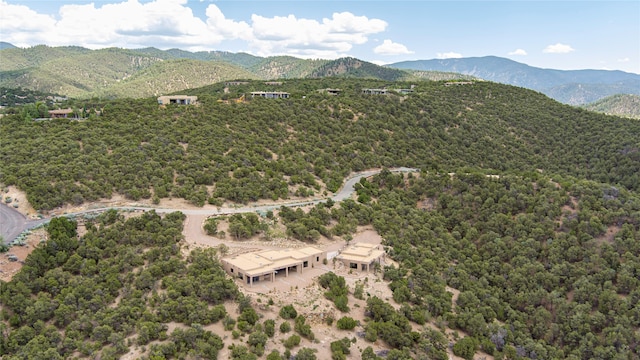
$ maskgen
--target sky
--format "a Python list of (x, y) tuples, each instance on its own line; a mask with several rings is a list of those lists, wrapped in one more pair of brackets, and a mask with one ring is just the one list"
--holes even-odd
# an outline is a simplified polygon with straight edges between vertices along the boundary
[(349, 56), (378, 64), (388, 64), (402, 61), (487, 56), (499, 56), (537, 67), (562, 70), (595, 69), (618, 70), (640, 74), (640, 1), (581, 1), (577, 0), (535, 1), (462, 1), (322, 0), (252, 1), (244, 0), (0, 0), (0, 40), (21, 47), (40, 45), (59, 46), (75, 45), (93, 49), (116, 47), (133, 49), (147, 47), (163, 49), (177, 48), (190, 51), (220, 51), (244, 52), (258, 56), (288, 55), (308, 59), (332, 59)]

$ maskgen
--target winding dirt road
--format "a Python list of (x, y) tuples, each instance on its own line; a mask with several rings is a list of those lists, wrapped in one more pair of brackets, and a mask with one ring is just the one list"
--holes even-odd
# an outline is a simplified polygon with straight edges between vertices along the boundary
[[(321, 202), (325, 202), (328, 198), (320, 198), (307, 201), (288, 202), (284, 201), (267, 205), (236, 207), (230, 208), (204, 209), (187, 209), (165, 208), (141, 207), (134, 206), (130, 207), (109, 207), (94, 209), (67, 214), (63, 216), (72, 216), (105, 211), (111, 209), (130, 210), (143, 211), (154, 210), (159, 213), (169, 213), (179, 211), (187, 215), (187, 226), (201, 226), (203, 220), (208, 216), (239, 213), (274, 210), (282, 206), (293, 207), (298, 207), (317, 204)], [(51, 219), (27, 220), (25, 216), (4, 204), (0, 204), (0, 234), (4, 238), (5, 243), (9, 243), (25, 230), (31, 229), (49, 221)], [(342, 188), (330, 198), (335, 202), (339, 202), (351, 197), (354, 192), (354, 185), (364, 177), (369, 177), (379, 173), (381, 169), (375, 169), (356, 173), (348, 178)], [(412, 168), (401, 167), (397, 168), (389, 169), (392, 172), (416, 172), (420, 170)]]

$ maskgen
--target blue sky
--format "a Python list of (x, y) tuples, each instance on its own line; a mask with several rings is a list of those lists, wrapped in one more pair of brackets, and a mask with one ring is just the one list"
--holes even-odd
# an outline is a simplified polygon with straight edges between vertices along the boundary
[(108, 47), (138, 48), (152, 46), (162, 49), (177, 48), (193, 51), (220, 50), (249, 53), (260, 56), (289, 55), (297, 57), (330, 59), (349, 56), (380, 64), (411, 60), (495, 55), (542, 68), (566, 69), (606, 69), (640, 73), (640, 1), (481, 1), (390, 1), (361, 0), (357, 1), (311, 0), (270, 1), (220, 0), (66, 0), (60, 1), (38, 0), (0, 0), (0, 40), (22, 47), (44, 44), (52, 46), (76, 45), (94, 49)]

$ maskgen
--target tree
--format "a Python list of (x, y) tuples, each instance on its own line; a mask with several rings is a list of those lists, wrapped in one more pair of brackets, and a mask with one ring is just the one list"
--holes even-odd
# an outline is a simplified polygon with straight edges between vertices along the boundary
[(293, 306), (294, 305), (289, 304), (282, 307), (279, 312), (279, 316), (284, 319), (294, 319), (299, 315)]
[(299, 336), (295, 334), (292, 335), (284, 341), (283, 346), (284, 344), (285, 348), (290, 349), (294, 347), (299, 345), (301, 340), (300, 336)]
[(289, 332), (291, 330), (291, 326), (289, 322), (285, 321), (279, 326), (279, 329), (282, 334), (283, 333)]
[(472, 360), (476, 350), (478, 346), (478, 340), (472, 337), (468, 336), (459, 340), (453, 347), (453, 351), (455, 355), (462, 357), (467, 360)]
[(317, 358), (315, 354), (318, 351), (315, 349), (305, 348), (301, 348), (298, 352), (295, 357), (296, 360), (316, 360)]
[(275, 332), (275, 322), (273, 319), (269, 319), (264, 321), (264, 331), (267, 336), (271, 338), (274, 336)]
[(350, 317), (345, 316), (345, 317), (340, 318), (337, 322), (337, 328), (343, 330), (352, 330), (357, 325), (357, 321)]

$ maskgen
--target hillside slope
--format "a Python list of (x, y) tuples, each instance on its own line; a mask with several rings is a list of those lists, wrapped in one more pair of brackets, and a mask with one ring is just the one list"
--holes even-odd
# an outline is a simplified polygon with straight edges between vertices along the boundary
[[(38, 91), (56, 93), (78, 98), (99, 97), (144, 97), (164, 93), (184, 90), (230, 79), (279, 79), (335, 77), (372, 78), (392, 81), (399, 80), (422, 79), (437, 80), (473, 77), (452, 73), (443, 73), (431, 71), (408, 71), (391, 69), (353, 58), (345, 58), (334, 60), (307, 60), (288, 56), (258, 57), (249, 54), (214, 51), (190, 52), (178, 49), (163, 50), (148, 48), (131, 50), (114, 48), (94, 51), (77, 47), (56, 47), (39, 46), (25, 49), (16, 48), (0, 50), (0, 86), (14, 88), (23, 88)], [(189, 61), (178, 67), (176, 61)]]
[(253, 74), (243, 69), (224, 62), (180, 59), (158, 62), (147, 68), (137, 72), (130, 77), (101, 91), (93, 93), (99, 96), (113, 98), (131, 97), (140, 98), (170, 93), (203, 86), (223, 81), (241, 78), (246, 79), (257, 78)]
[[(232, 87), (229, 94), (223, 93), (221, 84), (185, 91), (202, 99), (200, 106), (158, 108), (155, 99), (113, 101), (101, 104), (102, 115), (83, 122), (54, 121), (46, 124), (25, 122), (23, 116), (2, 118), (2, 144), (1, 182), (25, 189), (35, 208), (50, 209), (66, 203), (90, 201), (118, 192), (132, 199), (176, 196), (200, 205), (228, 200), (242, 203), (267, 198), (289, 198), (302, 186), (311, 191), (335, 191), (350, 172), (385, 166), (403, 166), (423, 168), (444, 168), (472, 166), (501, 171), (541, 171), (590, 179), (638, 190), (640, 186), (640, 122), (602, 115), (560, 104), (539, 93), (521, 88), (486, 82), (447, 87), (443, 82), (385, 82), (377, 80), (324, 78), (309, 80), (287, 80), (277, 89), (292, 94), (288, 100), (248, 99), (245, 103), (225, 104), (215, 100), (226, 98), (237, 98), (252, 91), (266, 89), (262, 80)], [(406, 88), (415, 83), (414, 92), (407, 97), (363, 95), (362, 88)], [(339, 96), (331, 96), (318, 91), (327, 88), (343, 89)], [(96, 108), (96, 104), (77, 102), (75, 108)]]
[[(353, 171), (382, 168), (377, 175), (358, 180), (354, 199), (294, 208), (283, 207), (260, 217), (254, 212), (207, 219), (178, 212), (161, 215), (152, 210), (80, 214), (81, 226), (68, 213), (52, 219), (45, 232), (38, 233), (30, 256), (9, 282), (0, 281), (0, 357), (8, 360), (46, 358), (209, 358), (256, 359), (269, 353), (268, 358), (329, 359), (449, 359), (453, 354), (466, 358), (490, 355), (500, 359), (636, 359), (640, 350), (640, 121), (604, 115), (558, 103), (535, 91), (491, 82), (403, 82), (336, 77), (312, 79), (286, 79), (277, 89), (291, 94), (288, 99), (251, 98), (248, 92), (265, 87), (264, 80), (248, 81), (225, 89), (224, 82), (184, 91), (199, 97), (199, 106), (158, 105), (155, 98), (77, 101), (65, 103), (87, 118), (32, 121), (25, 106), (0, 119), (0, 189), (13, 184), (24, 191), (35, 208), (63, 213), (65, 204), (79, 205), (124, 196), (127, 203), (157, 204), (165, 198), (181, 209), (207, 206), (207, 211), (237, 203), (254, 204), (262, 199), (287, 202), (331, 195)], [(282, 250), (283, 239), (298, 246), (323, 245), (340, 248), (364, 228), (379, 235), (387, 257), (366, 274), (351, 266), (323, 264), (324, 276), (304, 278), (307, 284), (297, 287), (287, 280), (303, 278), (302, 268), (291, 269), (281, 288), (273, 288), (264, 276), (254, 279), (265, 293), (243, 290), (247, 277), (226, 274), (217, 258), (256, 247)], [(405, 88), (416, 85), (410, 94), (369, 95), (363, 88)], [(397, 175), (387, 168), (405, 165), (422, 171)], [(185, 225), (206, 239), (201, 244), (185, 236)], [(336, 95), (322, 91), (328, 88), (341, 89)], [(163, 61), (192, 64), (198, 60)]]
[(640, 119), (640, 96), (636, 95), (628, 95), (618, 94), (620, 95), (615, 95), (599, 100), (595, 102), (583, 105), (582, 108), (587, 110), (599, 112), (611, 115)]

